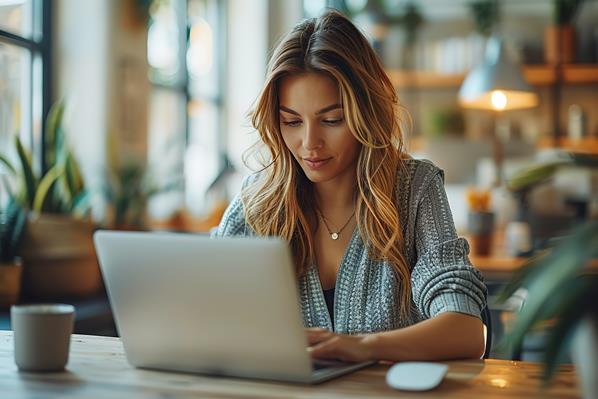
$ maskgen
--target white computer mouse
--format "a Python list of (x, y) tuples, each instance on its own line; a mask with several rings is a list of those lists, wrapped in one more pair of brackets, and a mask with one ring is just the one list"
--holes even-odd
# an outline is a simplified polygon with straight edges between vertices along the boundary
[(396, 389), (412, 391), (421, 391), (430, 390), (438, 386), (446, 374), (449, 367), (444, 364), (428, 362), (402, 362), (394, 365), (389, 369), (386, 375), (387, 384), (391, 387)]

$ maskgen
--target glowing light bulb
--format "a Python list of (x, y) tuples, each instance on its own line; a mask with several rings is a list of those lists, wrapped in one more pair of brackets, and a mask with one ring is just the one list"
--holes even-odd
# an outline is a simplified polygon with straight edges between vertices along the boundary
[(497, 110), (503, 110), (506, 108), (507, 104), (507, 98), (505, 94), (501, 91), (497, 90), (492, 92), (491, 96), (491, 100), (493, 108)]

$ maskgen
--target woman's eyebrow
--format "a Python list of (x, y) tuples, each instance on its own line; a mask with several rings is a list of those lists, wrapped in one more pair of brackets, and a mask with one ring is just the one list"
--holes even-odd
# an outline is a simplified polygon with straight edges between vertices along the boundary
[[(331, 105), (327, 106), (316, 112), (316, 116), (330, 111), (338, 108), (342, 108), (341, 104), (336, 103)], [(281, 105), (279, 108), (282, 111), (299, 116), (301, 115), (297, 112), (287, 107)]]
[(281, 105), (279, 108), (280, 108), (280, 110), (285, 112), (299, 116), (301, 115), (297, 112), (286, 107)]
[(338, 108), (342, 108), (341, 104), (337, 103), (333, 104), (323, 108), (315, 113), (317, 114), (315, 115), (319, 115), (330, 111)]

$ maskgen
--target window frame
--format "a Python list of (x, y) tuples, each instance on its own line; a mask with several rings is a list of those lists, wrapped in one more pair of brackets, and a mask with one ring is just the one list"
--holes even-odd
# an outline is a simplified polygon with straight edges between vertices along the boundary
[[(227, 41), (226, 19), (229, 4), (225, 1), (216, 0), (218, 21), (215, 33), (215, 46), (222, 50), (217, 52), (213, 67), (220, 70), (217, 81), (218, 90), (216, 96), (194, 96), (191, 87), (192, 82), (187, 64), (187, 53), (189, 49), (191, 29), (187, 0), (172, 0), (175, 13), (180, 28), (179, 41), (178, 63), (180, 68), (179, 77), (172, 82), (165, 82), (149, 78), (151, 92), (156, 89), (163, 90), (182, 96), (185, 101), (185, 118), (183, 122), (184, 130), (184, 150), (187, 151), (191, 142), (191, 114), (189, 108), (193, 101), (199, 100), (212, 105), (217, 109), (217, 131), (215, 131), (218, 154), (217, 153), (218, 163), (217, 168), (219, 172), (217, 177), (230, 167), (227, 149), (225, 102), (224, 97), (227, 89), (226, 85), (225, 62), (228, 50)], [(183, 188), (184, 196), (183, 203), (186, 209), (189, 205), (186, 192)]]
[[(33, 13), (32, 17), (34, 26), (32, 38), (25, 37), (0, 28), (0, 42), (30, 51), (30, 72), (29, 76), (30, 82), (29, 97), (31, 102), (33, 102), (34, 87), (35, 82), (34, 73), (34, 64), (37, 57), (41, 61), (41, 92), (42, 96), (41, 103), (41, 136), (36, 138), (32, 129), (29, 133), (34, 163), (45, 173), (48, 168), (44, 150), (46, 143), (46, 119), (52, 104), (52, 37), (52, 21), (53, 9), (51, 1), (37, 0), (32, 0)], [(31, 112), (29, 116), (31, 120), (31, 124), (33, 127), (33, 106), (31, 106)]]

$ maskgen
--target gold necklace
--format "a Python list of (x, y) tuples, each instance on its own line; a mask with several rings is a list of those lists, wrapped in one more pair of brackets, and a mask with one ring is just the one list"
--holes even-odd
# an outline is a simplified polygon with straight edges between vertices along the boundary
[(355, 213), (355, 211), (353, 211), (353, 212), (347, 221), (339, 230), (335, 232), (331, 230), (325, 218), (319, 209), (317, 209), (317, 211), (323, 221), (326, 228), (332, 240), (337, 240), (339, 237), (341, 233), (348, 225), (352, 219)]

